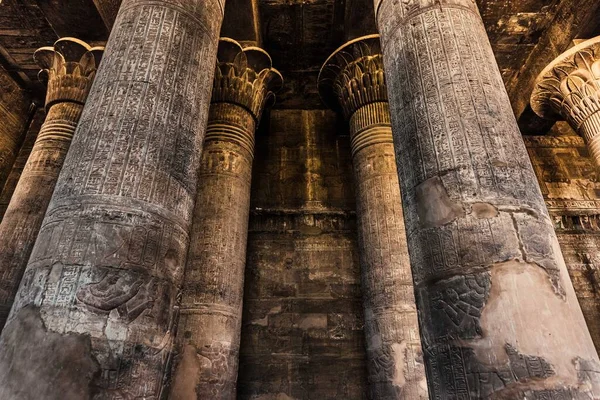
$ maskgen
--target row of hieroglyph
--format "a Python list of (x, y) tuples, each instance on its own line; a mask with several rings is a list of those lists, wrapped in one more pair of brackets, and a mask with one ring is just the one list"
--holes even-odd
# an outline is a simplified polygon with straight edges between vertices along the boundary
[[(0, 338), (0, 399), (123, 399), (128, 398), (235, 399), (255, 127), (282, 79), (265, 50), (218, 37), (224, 4), (217, 0), (125, 0), (98, 70), (102, 50), (68, 37), (34, 55), (48, 80), (47, 116), (0, 228), (1, 324), (7, 323)], [(600, 398), (600, 364), (578, 304), (546, 209), (474, 0), (376, 1), (376, 14), (381, 35), (366, 36), (343, 45), (325, 63), (319, 79), (319, 90), (326, 104), (343, 113), (350, 127), (357, 200), (370, 389), (373, 399)], [(561, 115), (585, 138), (595, 159), (600, 161), (600, 131), (598, 38), (570, 50), (542, 73), (532, 98), (532, 108), (543, 117)]]

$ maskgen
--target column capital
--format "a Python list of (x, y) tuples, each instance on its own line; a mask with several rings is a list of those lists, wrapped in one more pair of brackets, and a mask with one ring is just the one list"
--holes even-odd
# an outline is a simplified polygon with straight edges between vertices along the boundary
[(38, 75), (40, 79), (48, 82), (46, 101), (46, 109), (59, 102), (72, 102), (84, 105), (96, 74), (97, 69), (104, 51), (104, 47), (92, 47), (79, 39), (68, 37), (59, 39), (53, 46), (39, 48), (34, 54), (34, 60), (42, 69)]
[(270, 100), (274, 100), (274, 93), (280, 90), (283, 84), (283, 79), (279, 71), (273, 67), (271, 58), (267, 52), (258, 47), (251, 46), (243, 48), (241, 44), (231, 38), (220, 38), (217, 56), (217, 63), (211, 103), (230, 103), (238, 105), (248, 110), (257, 122), (259, 121), (265, 106)]
[(322, 67), (318, 79), (318, 86), (320, 95), (325, 104), (336, 111), (341, 111), (347, 120), (359, 109), (371, 103), (388, 102), (388, 98), (385, 80), (379, 35), (375, 34), (353, 39), (336, 50), (327, 60)]
[(536, 114), (543, 118), (550, 119), (565, 119), (578, 134), (584, 138), (593, 158), (600, 166), (600, 36), (583, 42), (563, 53), (545, 68), (538, 77), (530, 101), (531, 107)]
[(538, 77), (531, 98), (531, 106), (535, 113), (543, 118), (565, 119), (572, 125), (574, 129), (578, 130), (586, 119), (600, 110), (600, 36), (583, 42), (562, 54), (546, 67)]

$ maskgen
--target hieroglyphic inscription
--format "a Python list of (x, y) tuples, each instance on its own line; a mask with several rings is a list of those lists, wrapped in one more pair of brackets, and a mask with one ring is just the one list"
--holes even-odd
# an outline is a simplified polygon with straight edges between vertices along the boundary
[(0, 330), (4, 325), (48, 206), (75, 130), (82, 113), (83, 105), (89, 93), (104, 49), (100, 47), (91, 47), (78, 39), (65, 38), (57, 41), (53, 47), (42, 47), (35, 52), (34, 58), (42, 69), (39, 75), (48, 77), (48, 87), (46, 99), (47, 116), (38, 134), (4, 217), (0, 226), (0, 274), (1, 278), (0, 301)]
[[(236, 399), (238, 363), (241, 332), (242, 307), (250, 204), (250, 197), (255, 129), (267, 102), (282, 84), (281, 75), (271, 65), (271, 60), (267, 53), (256, 47), (242, 49), (241, 45), (232, 39), (222, 38), (219, 43), (215, 76), (208, 124), (200, 168), (200, 180), (202, 184), (198, 191), (194, 213), (191, 240), (183, 286), (180, 321), (176, 341), (176, 354), (173, 371), (171, 395), (175, 398), (203, 398)], [(194, 364), (194, 360), (201, 360), (199, 366), (190, 372), (190, 363)]]
[[(88, 100), (30, 260), (12, 316), (18, 319), (18, 310), (30, 304), (39, 305), (47, 330), (91, 336), (91, 354), (99, 364), (101, 373), (87, 378), (96, 395), (106, 398), (159, 398), (162, 389), (164, 372), (171, 344), (177, 293), (182, 279), (197, 183), (201, 144), (206, 124), (219, 30), (222, 18), (222, 3), (216, 0), (124, 0), (108, 44), (105, 57)], [(53, 376), (38, 376), (44, 380), (52, 380)]]
[[(542, 271), (543, 281), (535, 289), (555, 300), (553, 318), (562, 320), (545, 336), (546, 348), (568, 348), (570, 354), (547, 351), (534, 354), (552, 364), (572, 365), (574, 357), (593, 354), (592, 344), (569, 281), (553, 228), (519, 131), (481, 19), (473, 0), (411, 0), (399, 3), (392, 0), (375, 0), (390, 97), (390, 107), (407, 230), (407, 237), (417, 292), (431, 398), (486, 398), (505, 387), (492, 385), (491, 391), (478, 389), (478, 383), (467, 378), (465, 349), (476, 348), (473, 359), (497, 369), (501, 368), (501, 359), (506, 358), (505, 343), (515, 343), (514, 351), (523, 352), (523, 341), (515, 342), (515, 337), (529, 337), (537, 328), (528, 322), (538, 313), (510, 301), (499, 304), (498, 291), (508, 298), (518, 295), (521, 286), (502, 284), (510, 276), (514, 280)], [(560, 399), (559, 393), (572, 388), (554, 384), (546, 375), (536, 376), (539, 388), (519, 388), (519, 393), (549, 389), (551, 399)], [(491, 320), (510, 318), (510, 330), (501, 326), (486, 332)], [(578, 380), (575, 368), (555, 371), (573, 382)], [(577, 325), (580, 346), (573, 347), (570, 332)], [(597, 389), (589, 388), (585, 395), (594, 396)], [(466, 348), (453, 347), (458, 338)], [(572, 325), (568, 332), (563, 325)]]
[(322, 97), (335, 108), (342, 110), (349, 123), (356, 190), (360, 256), (365, 314), (365, 331), (371, 399), (426, 399), (425, 374), (421, 348), (412, 277), (410, 268), (403, 217), (400, 190), (393, 145), (388, 104), (378, 35), (371, 35), (354, 40), (341, 47), (324, 64), (319, 77), (319, 87)]

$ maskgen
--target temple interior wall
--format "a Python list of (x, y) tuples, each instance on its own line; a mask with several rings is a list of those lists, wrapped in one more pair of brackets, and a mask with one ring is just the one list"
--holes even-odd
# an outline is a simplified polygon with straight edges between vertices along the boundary
[(286, 109), (272, 111), (259, 131), (253, 180), (251, 218), (246, 273), (244, 313), (238, 389), (238, 398), (277, 399), (360, 399), (366, 392), (366, 375), (358, 251), (349, 139), (344, 128), (333, 111)]

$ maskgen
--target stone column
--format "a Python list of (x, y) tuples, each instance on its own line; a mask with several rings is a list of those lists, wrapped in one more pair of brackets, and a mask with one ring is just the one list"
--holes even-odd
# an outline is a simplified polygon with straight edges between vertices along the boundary
[(1, 222), (6, 212), (8, 206), (16, 188), (25, 167), (34, 145), (40, 130), (46, 118), (46, 114), (43, 107), (38, 107), (27, 129), (23, 142), (4, 186), (0, 195), (0, 222)]
[(532, 108), (537, 115), (543, 118), (554, 119), (564, 119), (585, 141), (592, 157), (596, 164), (600, 166), (600, 36), (583, 42), (562, 54), (543, 70), (537, 79), (530, 103)]
[(182, 301), (176, 343), (177, 354), (173, 374), (172, 399), (235, 399), (238, 367), (247, 240), (255, 130), (267, 101), (274, 98), (271, 90), (276, 90), (282, 86), (281, 74), (273, 68), (269, 55), (258, 47), (243, 48), (234, 40), (223, 38), (219, 44), (218, 58), (211, 105), (200, 170), (200, 183), (194, 214), (191, 242), (184, 279)]
[(30, 259), (8, 322), (0, 338), (0, 398), (88, 399), (160, 398), (173, 339), (174, 313), (182, 280), (197, 184), (200, 155), (210, 101), (219, 30), (223, 14), (224, 0), (124, 0), (93, 87), (91, 91)]
[(10, 74), (3, 68), (0, 69), (0, 86), (2, 89), (0, 96), (0, 189), (4, 186), (9, 175), (13, 164), (18, 153), (28, 123), (31, 119), (36, 108), (35, 104), (32, 104), (29, 94), (18, 85), (12, 78)]
[(379, 35), (369, 35), (352, 40), (340, 48), (325, 62), (319, 77), (319, 90), (324, 101), (333, 108), (342, 112), (350, 125), (351, 145), (356, 189), (362, 281), (370, 390), (370, 399), (427, 399), (428, 395), (419, 332), (418, 320), (404, 226), (400, 190), (394, 152), (387, 93), (384, 77)]
[(46, 117), (0, 226), (0, 330), (4, 327), (7, 318), (51, 198), (60, 172), (95, 76), (104, 49), (100, 47), (91, 47), (82, 41), (72, 38), (64, 38), (57, 41), (53, 47), (44, 47), (35, 51), (34, 58), (42, 69), (41, 73), (49, 81), (46, 99)]
[(527, 399), (600, 398), (600, 364), (570, 281), (555, 233), (519, 131), (483, 24), (474, 0), (374, 0), (376, 14), (381, 37), (407, 234), (418, 307), (430, 397), (444, 399)]

